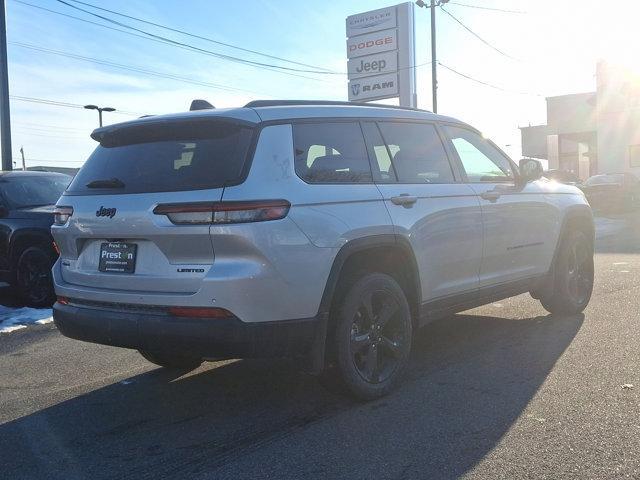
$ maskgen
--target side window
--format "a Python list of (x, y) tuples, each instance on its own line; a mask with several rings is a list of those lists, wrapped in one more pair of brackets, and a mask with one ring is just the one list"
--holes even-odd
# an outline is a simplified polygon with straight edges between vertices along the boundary
[(293, 132), (295, 155), (295, 169), (298, 176), (308, 183), (372, 183), (372, 176), (360, 124), (353, 122), (326, 123), (302, 123), (293, 125)]
[(392, 163), (399, 182), (404, 183), (454, 183), (455, 181), (449, 161), (443, 145), (435, 128), (432, 124), (380, 122), (378, 125), (392, 157)]
[(460, 159), (469, 181), (473, 183), (482, 182), (510, 182), (514, 180), (514, 176), (511, 163), (501, 152), (478, 134), (472, 131), (462, 128), (450, 126), (445, 126), (444, 128), (450, 138), (454, 148)]

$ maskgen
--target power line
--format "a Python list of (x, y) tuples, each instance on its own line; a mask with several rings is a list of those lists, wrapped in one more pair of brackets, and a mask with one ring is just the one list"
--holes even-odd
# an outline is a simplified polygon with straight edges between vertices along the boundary
[[(42, 162), (59, 163), (63, 163), (67, 164), (71, 163), (76, 164), (80, 163), (81, 164), (85, 162), (84, 160), (57, 160), (45, 159), (29, 158), (25, 158), (26, 163), (27, 162)], [(21, 161), (22, 159), (17, 157), (13, 157), (14, 162), (15, 161)]]
[(253, 54), (297, 65), (324, 71), (328, 73), (338, 73), (325, 68), (296, 61), (250, 49), (219, 41), (183, 30), (178, 29), (119, 12), (105, 8), (89, 3), (77, 0), (69, 0), (69, 1), (96, 9), (102, 11), (133, 20), (160, 28), (187, 36), (223, 46)]
[[(58, 101), (31, 97), (20, 96), (14, 95), (9, 95), (10, 99), (34, 103), (72, 108), (80, 109), (84, 109), (84, 105)], [(117, 110), (112, 113), (117, 114), (132, 116), (137, 116), (135, 117), (146, 115), (141, 113), (121, 110)]]
[(84, 132), (86, 129), (75, 127), (65, 127), (57, 125), (44, 124), (40, 123), (24, 122), (20, 122), (12, 121), (12, 125), (22, 126), (29, 127), (44, 127), (48, 130), (53, 129), (58, 129), (66, 131), (80, 131)]
[(517, 60), (517, 59), (501, 50), (490, 43), (477, 34), (470, 28), (463, 23), (456, 17), (441, 6), (440, 5), (441, 10), (445, 13), (466, 30), (475, 37), (490, 48), (504, 56), (513, 60)]
[(107, 60), (103, 60), (92, 57), (89, 57), (51, 49), (35, 45), (12, 41), (8, 41), (9, 44), (24, 48), (74, 59), (101, 65), (108, 66), (125, 70), (143, 74), (202, 86), (229, 91), (234, 91), (252, 93), (260, 95), (267, 95), (259, 92), (221, 85), (205, 81), (201, 81), (169, 73), (159, 72), (141, 67), (121, 64)]
[[(160, 38), (154, 38), (147, 36), (116, 28), (111, 26), (96, 22), (72, 15), (60, 12), (26, 2), (22, 0), (13, 0), (14, 2), (47, 12), (53, 14), (96, 26), (153, 42), (193, 52), (195, 50), (189, 46), (185, 46), (177, 44), (172, 41), (164, 40)], [(265, 67), (263, 69), (291, 76), (319, 82), (323, 81), (322, 79), (314, 78), (290, 72), (285, 72)], [(195, 53), (203, 54), (216, 57), (216, 55), (212, 55), (201, 51), (196, 50)]]
[[(519, 14), (525, 14), (528, 12), (517, 10), (512, 10), (490, 7), (466, 4), (455, 2), (448, 2), (448, 4), (453, 5), (466, 7), (479, 9), (506, 13)], [(74, 1), (76, 0), (71, 0)]]
[(485, 81), (479, 80), (467, 74), (458, 71), (438, 61), (438, 65), (455, 74), (459, 76), (477, 83), (494, 89), (509, 93), (513, 93), (523, 95), (527, 95), (541, 97), (545, 96), (537, 93), (526, 92), (511, 90), (507, 89), (490, 83)]
[(96, 17), (113, 24), (141, 33), (150, 37), (160, 39), (173, 44), (183, 46), (195, 51), (207, 54), (218, 58), (259, 68), (269, 68), (278, 71), (283, 70), (281, 73), (294, 72), (328, 75), (344, 75), (344, 72), (334, 72), (330, 71), (301, 69), (273, 64), (269, 64), (246, 59), (209, 50), (152, 33), (102, 15), (92, 12), (71, 4), (64, 0), (56, 0), (57, 2), (92, 16)]
[(73, 137), (60, 135), (49, 135), (41, 133), (34, 133), (18, 131), (17, 130), (16, 134), (24, 136), (31, 136), (49, 138), (53, 138), (61, 140), (69, 140), (76, 141), (85, 139), (90, 138), (88, 134), (84, 137), (80, 136)]

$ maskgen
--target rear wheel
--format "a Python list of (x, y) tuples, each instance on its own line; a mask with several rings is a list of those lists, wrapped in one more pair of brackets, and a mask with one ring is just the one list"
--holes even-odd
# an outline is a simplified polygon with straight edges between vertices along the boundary
[(335, 334), (336, 369), (328, 374), (335, 375), (340, 384), (350, 393), (359, 399), (368, 400), (386, 395), (398, 385), (406, 368), (411, 347), (412, 335), (412, 325), (409, 305), (402, 289), (395, 279), (386, 274), (374, 273), (363, 276), (352, 285), (342, 300), (337, 311)]
[(592, 293), (594, 280), (593, 243), (586, 234), (578, 230), (574, 230), (566, 235), (562, 241), (554, 269), (553, 291), (541, 296), (540, 300), (544, 308), (552, 314), (576, 314), (582, 312), (589, 302)]
[(192, 370), (198, 367), (202, 364), (202, 359), (193, 357), (175, 355), (157, 352), (154, 352), (139, 350), (139, 352), (146, 360), (159, 366), (171, 369)]
[(54, 262), (53, 256), (40, 247), (28, 247), (20, 256), (16, 265), (16, 286), (20, 295), (29, 306), (36, 307), (48, 307), (52, 305), (55, 299), (55, 295), (53, 287), (51, 270)]

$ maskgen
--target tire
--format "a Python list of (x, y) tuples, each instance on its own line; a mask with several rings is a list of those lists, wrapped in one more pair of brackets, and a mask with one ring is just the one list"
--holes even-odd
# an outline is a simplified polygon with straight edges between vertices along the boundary
[(148, 361), (159, 366), (170, 369), (189, 370), (193, 370), (202, 364), (202, 359), (185, 356), (173, 355), (164, 353), (139, 350), (139, 353)]
[(360, 400), (371, 400), (388, 394), (399, 384), (406, 369), (411, 348), (412, 334), (412, 323), (409, 305), (401, 287), (391, 276), (379, 273), (372, 273), (359, 277), (348, 289), (336, 309), (336, 323), (332, 340), (335, 351), (335, 368), (328, 372), (348, 393)]
[(544, 308), (552, 314), (569, 315), (581, 313), (588, 304), (592, 293), (594, 280), (593, 243), (586, 234), (578, 230), (570, 232), (563, 238), (553, 271), (553, 287), (552, 292), (541, 296), (540, 300)]
[(29, 247), (20, 255), (16, 264), (15, 281), (15, 285), (20, 296), (27, 305), (38, 308), (45, 307), (49, 307), (54, 303), (55, 299), (51, 270), (54, 262), (54, 257), (44, 249), (40, 247)]

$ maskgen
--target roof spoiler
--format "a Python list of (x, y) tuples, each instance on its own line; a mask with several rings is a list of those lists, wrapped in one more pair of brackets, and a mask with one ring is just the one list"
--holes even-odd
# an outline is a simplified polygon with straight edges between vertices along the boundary
[(189, 111), (203, 110), (210, 109), (215, 109), (215, 107), (207, 101), (202, 99), (194, 99), (191, 103)]

